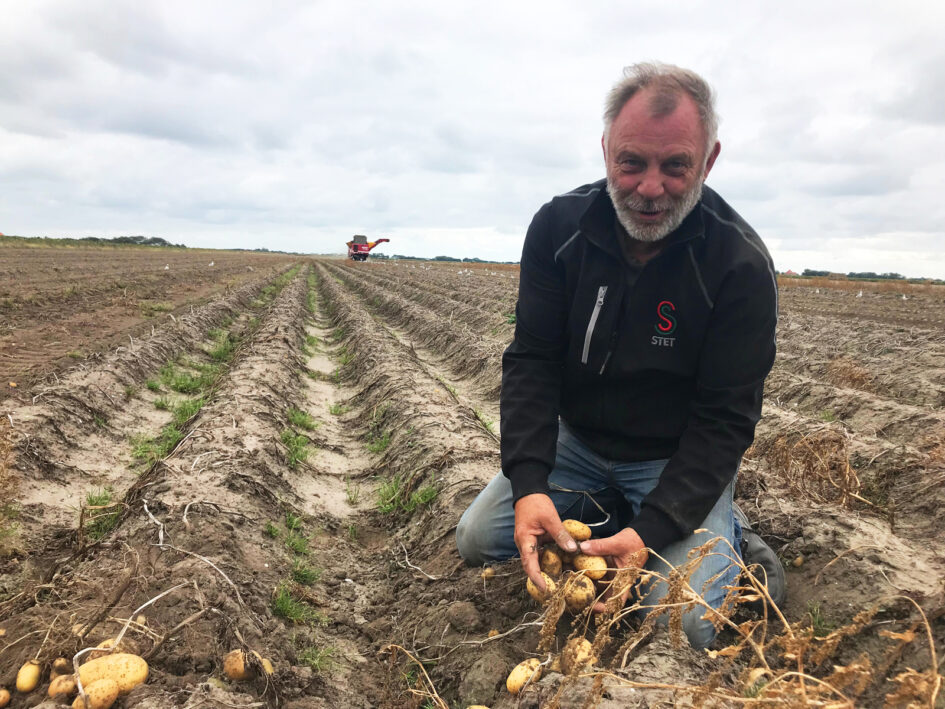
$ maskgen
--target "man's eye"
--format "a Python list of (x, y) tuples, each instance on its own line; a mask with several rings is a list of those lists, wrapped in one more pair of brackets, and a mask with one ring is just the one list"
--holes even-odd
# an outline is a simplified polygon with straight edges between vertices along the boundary
[(675, 161), (670, 161), (663, 166), (669, 172), (674, 174), (678, 174), (683, 172), (687, 169), (688, 165), (684, 161), (674, 160)]
[(624, 160), (620, 162), (621, 168), (625, 171), (638, 171), (643, 169), (643, 163), (638, 160)]

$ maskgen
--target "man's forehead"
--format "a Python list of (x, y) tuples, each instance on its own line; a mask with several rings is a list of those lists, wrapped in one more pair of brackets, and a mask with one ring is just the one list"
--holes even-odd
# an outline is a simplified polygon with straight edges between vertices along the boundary
[(675, 92), (670, 98), (665, 91), (647, 88), (639, 91), (626, 102), (614, 121), (611, 130), (611, 137), (620, 141), (639, 139), (679, 145), (686, 144), (701, 146), (704, 136), (698, 109), (692, 98), (683, 92)]

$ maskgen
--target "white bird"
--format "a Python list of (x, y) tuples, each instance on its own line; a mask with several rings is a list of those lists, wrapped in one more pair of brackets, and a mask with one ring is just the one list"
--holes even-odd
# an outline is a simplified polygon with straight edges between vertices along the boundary
[(858, 298), (863, 296), (863, 292), (861, 289), (856, 296)]
[(169, 264), (166, 264), (164, 268), (164, 270), (169, 270)]
[(816, 288), (815, 291), (815, 293), (819, 294), (820, 292), (819, 288)]
[(908, 300), (907, 296), (905, 295), (907, 294), (903, 294), (902, 296), (902, 300)]
[(209, 264), (209, 267), (213, 267), (215, 262), (213, 261), (212, 260)]

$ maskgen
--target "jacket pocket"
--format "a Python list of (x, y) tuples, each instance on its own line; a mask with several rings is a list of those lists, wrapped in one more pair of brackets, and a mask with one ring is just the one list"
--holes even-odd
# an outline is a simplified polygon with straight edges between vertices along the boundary
[(588, 361), (590, 347), (595, 328), (603, 305), (608, 288), (609, 287), (605, 285), (598, 288), (598, 295), (594, 307), (589, 320), (586, 332), (582, 354), (581, 363), (586, 365)]

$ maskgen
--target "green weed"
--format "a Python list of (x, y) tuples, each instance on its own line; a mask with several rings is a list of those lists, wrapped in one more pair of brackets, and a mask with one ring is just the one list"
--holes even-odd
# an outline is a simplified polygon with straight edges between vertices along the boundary
[(161, 385), (157, 380), (153, 379), (148, 379), (146, 382), (146, 388), (153, 392), (161, 392)]
[(161, 410), (170, 410), (172, 405), (170, 400), (166, 397), (162, 396), (154, 400), (154, 405), (156, 409)]
[(307, 604), (293, 596), (287, 583), (282, 583), (277, 589), (271, 603), (271, 608), (274, 614), (291, 622), (299, 624), (323, 624), (327, 620)]
[(809, 600), (808, 605), (808, 614), (811, 620), (811, 626), (815, 637), (820, 638), (825, 637), (831, 633), (837, 626), (825, 617), (822, 612), (819, 604)]
[(288, 511), (285, 514), (285, 523), (287, 528), (291, 531), (301, 531), (302, 527), (302, 520), (300, 516)]
[(175, 427), (180, 428), (201, 410), (205, 403), (204, 397), (181, 401), (174, 407), (172, 423)]
[(291, 551), (296, 554), (303, 555), (308, 555), (309, 551), (309, 540), (305, 537), (295, 532), (290, 532), (286, 534), (284, 541), (285, 546)]
[(298, 660), (300, 664), (310, 667), (314, 672), (323, 672), (328, 671), (331, 667), (334, 650), (330, 647), (318, 648), (314, 646), (310, 646), (301, 651), (298, 655)]
[(280, 531), (274, 522), (268, 521), (265, 526), (263, 531), (265, 535), (269, 537), (274, 539), (280, 537)]
[(346, 479), (346, 498), (349, 505), (356, 506), (360, 498), (361, 490), (360, 486)]
[(322, 573), (321, 569), (313, 568), (300, 559), (295, 559), (292, 571), (292, 578), (298, 583), (303, 585), (310, 586), (317, 582), (320, 578)]
[(347, 412), (349, 409), (346, 405), (338, 403), (333, 403), (329, 405), (329, 412), (333, 415), (341, 415)]
[(117, 525), (120, 515), (120, 508), (112, 504), (112, 489), (106, 486), (100, 490), (87, 492), (86, 504), (89, 516), (85, 524), (85, 533), (93, 540), (100, 540)]
[(295, 469), (299, 463), (307, 460), (309, 455), (309, 450), (307, 446), (308, 440), (306, 436), (294, 433), (291, 429), (285, 429), (281, 435), (281, 440), (287, 449), (287, 462), (290, 468)]
[(367, 446), (369, 451), (373, 453), (378, 453), (382, 452), (388, 448), (391, 441), (391, 437), (389, 432), (385, 431), (377, 435), (376, 435), (369, 441)]
[(473, 411), (478, 421), (489, 431), (494, 433), (494, 422), (490, 419), (478, 408), (474, 408)]
[(310, 414), (293, 407), (288, 410), (287, 415), (289, 422), (296, 427), (309, 431), (314, 430), (319, 425)]

